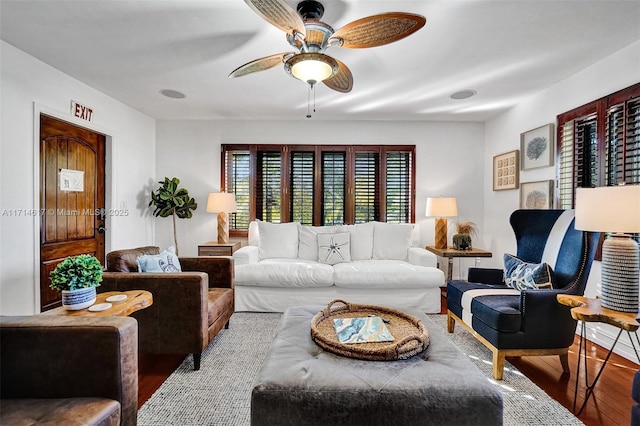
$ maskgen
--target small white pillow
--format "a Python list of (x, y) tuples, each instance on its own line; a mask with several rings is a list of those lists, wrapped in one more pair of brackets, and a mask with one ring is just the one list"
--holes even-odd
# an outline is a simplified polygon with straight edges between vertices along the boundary
[(260, 237), (259, 244), (259, 259), (278, 258), (286, 258), (293, 259), (297, 258), (298, 248), (298, 222), (294, 222), (277, 224), (260, 221), (258, 227)]
[(298, 231), (299, 244), (297, 257), (301, 259), (317, 261), (318, 257), (318, 244), (317, 235), (322, 233), (324, 234), (335, 233), (344, 231), (344, 227), (339, 225), (333, 226), (309, 226), (300, 224)]
[(412, 238), (413, 224), (392, 224), (381, 222), (375, 222), (373, 245), (373, 259), (384, 260), (397, 260), (408, 261), (408, 251), (411, 246)]
[(261, 222), (257, 219), (253, 221), (252, 220), (249, 224), (248, 233), (248, 245), (255, 246), (259, 246), (260, 238), (258, 226), (258, 222)]
[(374, 222), (368, 222), (354, 225), (348, 225), (348, 229), (350, 233), (351, 256), (352, 260), (371, 260), (373, 252), (374, 226)]
[(149, 272), (164, 273), (162, 272), (170, 273), (181, 272), (181, 266), (177, 257), (175, 254), (175, 247), (171, 246), (166, 250), (157, 255), (145, 255), (137, 257), (138, 271), (141, 272)]
[(338, 263), (349, 262), (351, 261), (350, 250), (350, 232), (344, 232), (342, 233), (324, 234), (322, 233), (317, 235), (318, 247), (318, 262), (331, 265), (334, 265)]

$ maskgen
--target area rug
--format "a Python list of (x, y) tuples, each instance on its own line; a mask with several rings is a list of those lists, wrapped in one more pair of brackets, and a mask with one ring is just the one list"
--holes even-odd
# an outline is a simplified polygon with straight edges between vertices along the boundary
[[(232, 316), (230, 328), (222, 331), (202, 354), (202, 365), (200, 371), (193, 371), (192, 357), (188, 357), (141, 408), (138, 414), (138, 425), (175, 425), (248, 426), (250, 422), (250, 401), (253, 382), (261, 366), (280, 318), (280, 314), (252, 313), (236, 313)], [(583, 425), (581, 421), (522, 374), (512, 365), (506, 361), (503, 381), (494, 381), (491, 377), (491, 352), (460, 327), (456, 327), (456, 331), (450, 336), (454, 344), (475, 363), (491, 383), (498, 387), (503, 396), (505, 425)], [(430, 315), (428, 327), (445, 328), (446, 315)]]

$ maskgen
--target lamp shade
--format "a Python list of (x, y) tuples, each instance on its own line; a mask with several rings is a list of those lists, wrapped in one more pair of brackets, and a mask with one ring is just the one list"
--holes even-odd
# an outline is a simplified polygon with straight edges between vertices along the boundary
[(426, 207), (426, 216), (433, 217), (453, 217), (458, 216), (456, 198), (454, 197), (428, 197)]
[(208, 197), (206, 212), (216, 212), (235, 213), (237, 210), (236, 202), (234, 194), (221, 192), (222, 193), (210, 193)]
[(592, 188), (577, 188), (575, 208), (575, 228), (580, 230), (598, 232), (634, 233), (640, 232), (640, 185), (624, 185), (622, 186), (611, 186)]

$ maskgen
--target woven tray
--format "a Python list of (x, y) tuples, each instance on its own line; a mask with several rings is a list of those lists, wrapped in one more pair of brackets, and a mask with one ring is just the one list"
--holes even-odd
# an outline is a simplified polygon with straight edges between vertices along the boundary
[[(337, 299), (329, 303), (324, 309), (314, 316), (311, 322), (311, 337), (319, 346), (328, 351), (343, 356), (358, 359), (380, 361), (389, 361), (409, 358), (425, 350), (429, 344), (429, 334), (424, 322), (413, 316), (394, 309), (377, 306), (356, 304)], [(394, 340), (390, 342), (381, 342), (348, 344), (340, 343), (335, 331), (333, 319), (358, 317), (375, 315), (387, 320), (386, 325)]]

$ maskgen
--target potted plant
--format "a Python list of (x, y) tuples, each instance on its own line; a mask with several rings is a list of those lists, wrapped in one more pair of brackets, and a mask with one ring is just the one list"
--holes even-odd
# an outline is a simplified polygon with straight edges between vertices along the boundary
[(94, 304), (96, 300), (96, 288), (102, 280), (103, 271), (103, 267), (99, 260), (93, 256), (84, 254), (72, 256), (59, 263), (56, 267), (50, 274), (51, 283), (49, 287), (62, 293), (62, 305), (68, 310), (77, 310), (86, 308)]
[(455, 229), (456, 233), (452, 237), (454, 249), (459, 250), (472, 250), (472, 236), (477, 236), (477, 226), (474, 222), (470, 222), (455, 222)]
[(188, 219), (192, 217), (192, 210), (197, 209), (197, 204), (194, 199), (190, 197), (187, 189), (177, 187), (181, 181), (175, 177), (171, 179), (165, 177), (164, 181), (160, 181), (161, 187), (156, 191), (151, 191), (151, 200), (148, 206), (155, 206), (153, 213), (155, 217), (165, 217), (172, 216), (173, 220), (173, 226), (174, 242), (177, 256), (179, 252), (178, 247), (176, 225), (176, 217), (184, 219)]

